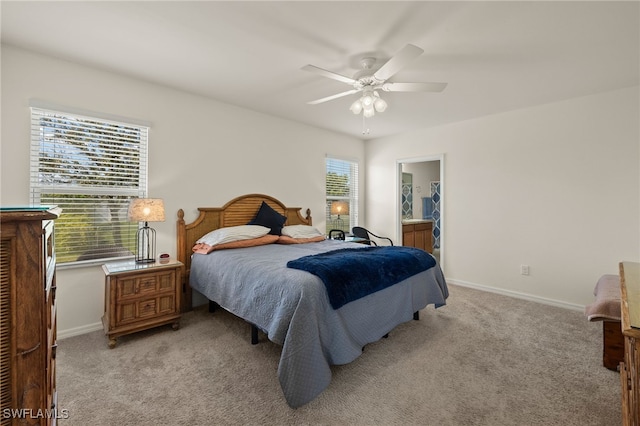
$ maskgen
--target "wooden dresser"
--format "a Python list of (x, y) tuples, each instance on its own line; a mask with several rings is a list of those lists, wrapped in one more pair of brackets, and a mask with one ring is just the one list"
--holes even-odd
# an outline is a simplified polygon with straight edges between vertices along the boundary
[(402, 227), (402, 245), (419, 248), (428, 252), (433, 253), (433, 220), (424, 220), (422, 221), (411, 221), (403, 222)]
[(183, 264), (175, 260), (169, 260), (165, 262), (145, 263), (137, 263), (133, 260), (103, 264), (103, 269), (105, 276), (105, 312), (102, 320), (105, 333), (109, 339), (109, 348), (115, 348), (118, 337), (124, 335), (171, 323), (174, 330), (178, 330), (181, 314), (182, 272)]
[(620, 262), (621, 293), (622, 332), (624, 337), (624, 361), (620, 363), (620, 371), (622, 406), (623, 426), (640, 426), (640, 263), (632, 262)]
[(57, 404), (55, 359), (56, 355), (56, 262), (54, 238), (54, 221), (62, 211), (57, 208), (40, 209), (36, 208), (4, 209), (0, 210), (1, 239), (0, 261), (0, 425), (54, 425), (58, 416)]

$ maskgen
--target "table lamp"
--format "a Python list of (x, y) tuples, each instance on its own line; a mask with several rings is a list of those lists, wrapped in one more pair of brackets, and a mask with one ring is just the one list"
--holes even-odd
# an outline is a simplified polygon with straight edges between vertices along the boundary
[(343, 221), (340, 217), (340, 215), (349, 215), (349, 203), (344, 201), (333, 201), (331, 204), (331, 209), (330, 211), (331, 215), (337, 215), (337, 218), (335, 222), (337, 226), (343, 227)]
[(333, 201), (331, 204), (331, 213), (332, 215), (336, 215), (338, 216), (338, 220), (340, 220), (340, 215), (343, 214), (349, 214), (349, 205), (347, 202), (341, 201)]
[(139, 198), (130, 200), (128, 211), (128, 217), (130, 221), (144, 222), (144, 226), (138, 229), (136, 236), (136, 263), (150, 263), (155, 262), (156, 244), (156, 231), (148, 226), (148, 222), (161, 222), (165, 220), (164, 204), (162, 199)]

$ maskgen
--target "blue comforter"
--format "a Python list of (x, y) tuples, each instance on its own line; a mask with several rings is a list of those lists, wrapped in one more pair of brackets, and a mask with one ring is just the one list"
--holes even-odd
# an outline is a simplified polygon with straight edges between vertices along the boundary
[(363, 346), (377, 340), (403, 322), (411, 321), (414, 313), (431, 304), (443, 306), (448, 296), (448, 289), (441, 269), (438, 265), (408, 278), (396, 284), (348, 303), (336, 310), (331, 306), (326, 288), (319, 277), (308, 272), (286, 267), (287, 262), (306, 256), (337, 250), (347, 247), (366, 251), (366, 246), (354, 243), (326, 240), (318, 243), (284, 245), (276, 244), (238, 249), (215, 251), (207, 255), (193, 254), (189, 278), (192, 288), (231, 312), (264, 330), (271, 341), (282, 346), (278, 376), (286, 402), (292, 407), (300, 407), (317, 397), (331, 382), (331, 366), (349, 363), (361, 355)]
[(287, 267), (309, 272), (319, 277), (325, 284), (331, 305), (334, 309), (338, 309), (347, 303), (388, 287), (436, 265), (435, 259), (423, 250), (409, 247), (388, 246), (382, 247), (372, 246), (364, 248), (346, 248), (302, 257), (288, 262)]

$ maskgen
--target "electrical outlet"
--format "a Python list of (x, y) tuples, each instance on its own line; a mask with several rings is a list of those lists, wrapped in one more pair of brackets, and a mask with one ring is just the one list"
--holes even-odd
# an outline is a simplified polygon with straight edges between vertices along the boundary
[(529, 275), (529, 266), (527, 265), (521, 265), (520, 267), (520, 271), (521, 275)]

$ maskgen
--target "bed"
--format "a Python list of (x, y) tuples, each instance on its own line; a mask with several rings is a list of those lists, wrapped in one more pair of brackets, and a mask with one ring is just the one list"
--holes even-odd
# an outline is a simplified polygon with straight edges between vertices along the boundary
[[(350, 242), (313, 238), (313, 242), (294, 244), (279, 244), (280, 240), (268, 244), (194, 253), (194, 247), (200, 247), (203, 236), (243, 227), (256, 219), (266, 207), (282, 216), (284, 221), (282, 231), (313, 228), (309, 209), (303, 217), (298, 207), (287, 207), (275, 198), (260, 194), (250, 194), (235, 198), (220, 208), (198, 208), (199, 216), (193, 223), (185, 224), (183, 210), (178, 211), (177, 235), (178, 247), (177, 256), (185, 265), (184, 300), (190, 304), (193, 288), (218, 305), (265, 333), (268, 339), (282, 347), (278, 370), (278, 378), (287, 404), (294, 409), (311, 401), (330, 385), (331, 366), (349, 363), (358, 357), (366, 344), (379, 340), (399, 324), (418, 318), (418, 312), (431, 304), (438, 308), (446, 304), (448, 290), (442, 271), (431, 255), (425, 253), (434, 263), (394, 284), (386, 284), (372, 292), (336, 305), (333, 294), (320, 276), (292, 266), (305, 259), (317, 261), (323, 256), (346, 259), (346, 255), (367, 256), (372, 247)], [(354, 275), (351, 268), (342, 268), (340, 273), (346, 277)], [(420, 250), (397, 247), (393, 250)]]

